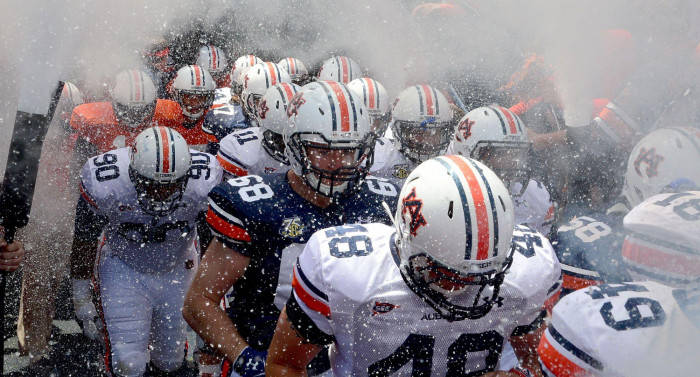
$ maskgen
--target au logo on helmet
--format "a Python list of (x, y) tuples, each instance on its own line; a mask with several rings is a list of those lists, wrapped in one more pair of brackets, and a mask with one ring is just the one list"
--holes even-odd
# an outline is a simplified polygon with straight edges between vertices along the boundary
[(305, 227), (301, 220), (298, 216), (294, 216), (296, 217), (284, 219), (282, 226), (280, 230), (280, 235), (289, 238), (295, 238), (301, 236)]
[(411, 217), (410, 224), (410, 233), (414, 238), (417, 234), (417, 230), (422, 226), (428, 225), (422, 213), (422, 207), (423, 203), (422, 199), (417, 198), (415, 186), (408, 195), (402, 199), (402, 214), (406, 214), (408, 211)]
[(647, 149), (642, 147), (638, 156), (635, 160), (634, 163), (635, 170), (638, 175), (642, 175), (641, 169), (643, 164), (647, 165), (645, 172), (647, 177), (655, 177), (658, 173), (658, 167), (660, 163), (664, 160), (664, 157), (656, 153), (656, 148), (651, 148)]
[(298, 108), (306, 102), (304, 98), (303, 97), (303, 92), (300, 91), (295, 94), (290, 101), (287, 111), (287, 114), (289, 118), (293, 115), (297, 115), (298, 112)]
[[(470, 118), (466, 118), (458, 124), (457, 132), (455, 133), (455, 137), (457, 141), (462, 141), (468, 139), (471, 135), (471, 131), (472, 127), (475, 123), (475, 121), (468, 119)], [(459, 137), (461, 136), (462, 138)]]

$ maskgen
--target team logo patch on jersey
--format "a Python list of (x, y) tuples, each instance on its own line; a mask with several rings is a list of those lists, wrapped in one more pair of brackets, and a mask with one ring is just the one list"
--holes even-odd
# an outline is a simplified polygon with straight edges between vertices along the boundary
[(641, 148), (638, 156), (634, 162), (635, 171), (641, 176), (642, 165), (645, 164), (646, 166), (645, 172), (647, 177), (655, 177), (658, 173), (658, 166), (662, 160), (663, 161), (664, 157), (656, 153), (655, 148), (645, 149), (647, 148)]
[(422, 213), (422, 199), (418, 199), (416, 195), (416, 191), (415, 186), (408, 195), (402, 199), (402, 214), (409, 212), (411, 216), (410, 225), (410, 234), (415, 237), (418, 234), (416, 233), (419, 227), (427, 225), (427, 223)]
[(388, 313), (394, 309), (399, 308), (401, 307), (399, 305), (395, 305), (387, 302), (381, 302), (375, 301), (375, 303), (372, 310), (372, 316), (375, 316), (379, 314), (384, 314)]
[(393, 171), (392, 175), (397, 178), (400, 179), (404, 179), (408, 176), (409, 172), (409, 168), (408, 164), (398, 164), (393, 166)]
[(283, 222), (282, 227), (280, 230), (280, 235), (290, 238), (295, 238), (301, 236), (305, 227), (300, 218), (297, 215), (296, 217), (284, 219)]

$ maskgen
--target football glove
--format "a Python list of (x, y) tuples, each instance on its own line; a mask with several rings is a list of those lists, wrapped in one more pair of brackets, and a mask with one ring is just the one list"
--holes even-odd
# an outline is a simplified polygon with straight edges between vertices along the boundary
[(265, 377), (265, 364), (267, 355), (267, 351), (258, 351), (250, 347), (246, 347), (237, 358), (232, 369), (242, 377)]
[(95, 341), (101, 341), (101, 323), (98, 318), (97, 311), (92, 300), (92, 291), (90, 279), (72, 279), (72, 297), (76, 318), (82, 329), (85, 336)]

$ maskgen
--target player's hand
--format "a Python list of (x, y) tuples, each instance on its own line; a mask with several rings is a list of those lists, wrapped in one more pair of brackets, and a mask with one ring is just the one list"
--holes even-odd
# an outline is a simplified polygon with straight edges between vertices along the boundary
[(4, 233), (0, 228), (0, 271), (5, 271), (12, 272), (19, 268), (25, 256), (25, 250), (21, 241), (14, 241), (10, 244), (7, 243), (4, 238)]
[(76, 318), (82, 329), (85, 336), (95, 341), (101, 341), (101, 323), (98, 318), (97, 311), (92, 300), (92, 290), (90, 281), (86, 279), (72, 279), (72, 296)]
[(265, 377), (265, 364), (267, 355), (267, 351), (258, 351), (250, 347), (246, 347), (237, 358), (232, 369), (242, 377)]

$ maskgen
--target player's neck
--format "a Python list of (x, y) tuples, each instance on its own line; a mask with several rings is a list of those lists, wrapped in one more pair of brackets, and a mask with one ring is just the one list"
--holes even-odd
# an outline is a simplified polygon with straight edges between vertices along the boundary
[(301, 178), (290, 169), (287, 173), (287, 177), (289, 184), (293, 191), (312, 204), (321, 208), (328, 208), (332, 203), (331, 198), (321, 195), (306, 183), (306, 181)]

